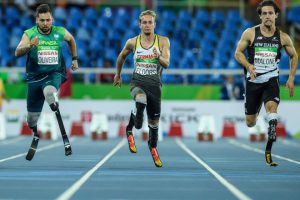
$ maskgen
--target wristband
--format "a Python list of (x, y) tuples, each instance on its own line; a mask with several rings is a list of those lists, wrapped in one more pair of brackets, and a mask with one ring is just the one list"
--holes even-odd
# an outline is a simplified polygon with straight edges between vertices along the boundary
[(73, 56), (72, 59), (72, 61), (77, 60), (79, 58), (77, 56)]

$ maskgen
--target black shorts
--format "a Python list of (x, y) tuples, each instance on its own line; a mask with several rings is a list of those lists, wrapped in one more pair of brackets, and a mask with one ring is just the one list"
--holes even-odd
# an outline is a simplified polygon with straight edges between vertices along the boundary
[(131, 90), (132, 92), (133, 88), (138, 87), (144, 91), (146, 95), (147, 100), (147, 104), (146, 108), (148, 119), (155, 120), (160, 118), (161, 110), (161, 86), (155, 86), (157, 85), (151, 86), (144, 86), (139, 84), (131, 83)]
[(273, 101), (277, 103), (278, 105), (280, 102), (280, 95), (278, 77), (272, 77), (268, 82), (262, 83), (254, 83), (247, 81), (249, 80), (246, 81), (245, 102), (245, 114), (248, 115), (253, 115), (259, 113), (260, 110), (263, 102), (265, 103), (269, 101)]

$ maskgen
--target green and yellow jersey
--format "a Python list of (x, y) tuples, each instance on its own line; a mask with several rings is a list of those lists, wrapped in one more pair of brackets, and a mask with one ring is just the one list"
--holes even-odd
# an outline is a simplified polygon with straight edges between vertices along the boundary
[(57, 26), (52, 26), (51, 32), (48, 34), (44, 34), (40, 33), (37, 26), (32, 27), (32, 28), (25, 30), (25, 34), (26, 33), (30, 40), (38, 35), (39, 41), (38, 46), (32, 47), (28, 54), (27, 59), (26, 65), (27, 81), (34, 81), (42, 79), (49, 74), (56, 72), (60, 73), (61, 75), (65, 77), (66, 71), (66, 67), (62, 52), (62, 43), (64, 42), (65, 32), (65, 28)]

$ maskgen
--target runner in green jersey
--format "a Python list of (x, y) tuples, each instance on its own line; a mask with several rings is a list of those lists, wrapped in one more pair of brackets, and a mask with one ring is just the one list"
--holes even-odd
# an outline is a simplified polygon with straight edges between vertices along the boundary
[[(66, 41), (72, 56), (72, 70), (78, 69), (76, 44), (74, 38), (65, 28), (56, 26), (53, 25), (53, 19), (50, 7), (46, 4), (38, 5), (36, 12), (36, 23), (37, 25), (29, 29), (25, 30), (21, 40), (15, 51), (15, 56), (19, 57), (27, 54), (26, 70), (28, 87), (27, 94), (27, 112), (28, 110), (27, 120), (29, 127), (33, 130), (34, 136), (34, 141), (37, 141), (34, 150), (36, 148), (39, 137), (37, 130), (37, 122), (41, 112), (45, 99), (50, 107), (56, 114), (64, 140), (64, 142), (68, 143), (59, 111), (57, 93), (61, 85), (66, 79), (66, 69), (65, 62), (63, 58), (61, 44)], [(66, 155), (71, 153), (71, 149), (69, 149), (68, 154), (66, 150)]]

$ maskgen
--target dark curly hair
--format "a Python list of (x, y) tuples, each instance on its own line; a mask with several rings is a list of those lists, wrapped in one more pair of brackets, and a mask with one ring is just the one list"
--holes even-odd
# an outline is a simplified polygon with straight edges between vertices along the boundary
[(36, 10), (36, 17), (40, 16), (38, 15), (40, 14), (49, 12), (51, 15), (52, 13), (50, 6), (47, 4), (42, 4), (38, 6)]
[(263, 0), (258, 6), (256, 10), (259, 15), (261, 15), (261, 13), (262, 7), (267, 6), (272, 6), (274, 9), (276, 14), (279, 13), (280, 13), (280, 9), (276, 3), (272, 0)]

